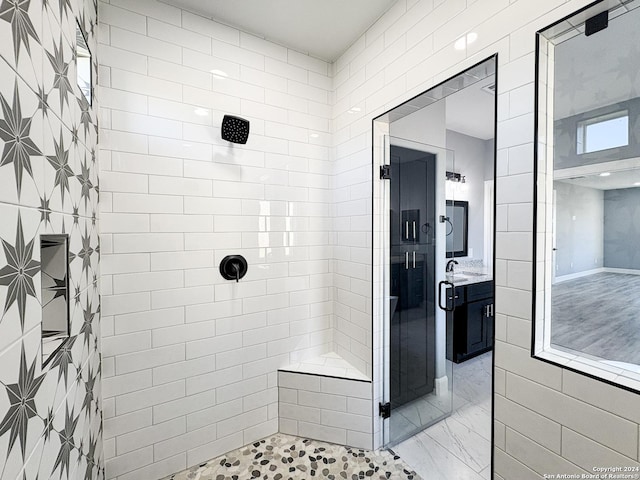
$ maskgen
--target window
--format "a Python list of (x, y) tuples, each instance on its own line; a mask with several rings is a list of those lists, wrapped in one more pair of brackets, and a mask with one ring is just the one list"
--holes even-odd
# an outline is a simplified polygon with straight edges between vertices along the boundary
[(606, 115), (579, 122), (577, 129), (577, 154), (590, 153), (618, 147), (627, 146), (629, 143), (629, 115), (627, 110)]

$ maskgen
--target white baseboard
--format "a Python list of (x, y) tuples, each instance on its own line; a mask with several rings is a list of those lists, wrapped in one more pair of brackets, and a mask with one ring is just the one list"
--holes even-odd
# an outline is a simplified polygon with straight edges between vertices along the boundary
[(448, 377), (445, 375), (443, 376), (435, 379), (435, 387), (436, 395), (439, 396), (443, 395), (447, 393), (448, 393)]
[(636, 275), (640, 275), (640, 270), (636, 269), (628, 269), (618, 268), (607, 267), (603, 268), (603, 272), (612, 273), (629, 274)]
[(560, 283), (564, 281), (570, 280), (587, 276), (599, 273), (616, 273), (623, 274), (640, 275), (640, 269), (630, 269), (607, 267), (599, 267), (601, 268), (594, 269), (561, 276), (555, 277), (555, 283)]
[(565, 281), (579, 278), (607, 271), (605, 268), (600, 267), (600, 268), (593, 269), (574, 273), (555, 277), (555, 283), (559, 283)]

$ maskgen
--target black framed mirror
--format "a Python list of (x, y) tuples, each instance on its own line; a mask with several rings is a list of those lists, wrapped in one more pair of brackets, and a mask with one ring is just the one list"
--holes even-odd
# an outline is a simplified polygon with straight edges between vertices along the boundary
[(466, 257), (468, 254), (468, 215), (469, 201), (447, 200), (446, 205), (447, 218), (444, 220), (448, 223), (446, 249), (446, 258), (461, 257)]

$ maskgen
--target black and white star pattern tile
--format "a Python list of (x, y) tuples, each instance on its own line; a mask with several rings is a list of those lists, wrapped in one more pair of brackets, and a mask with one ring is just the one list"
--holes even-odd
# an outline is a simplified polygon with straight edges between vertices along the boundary
[[(43, 55), (41, 35), (42, 31), (42, 2), (35, 0), (0, 0), (0, 36), (3, 40), (0, 44), (0, 55), (12, 69), (20, 71), (21, 77), (34, 91), (42, 78), (42, 63)], [(5, 42), (4, 39), (11, 39)]]
[[(96, 100), (89, 105), (76, 83), (74, 48), (78, 21), (93, 52), (97, 51), (96, 22), (97, 2), (93, 0), (0, 0), (0, 47), (0, 478), (21, 480), (58, 479), (103, 480), (105, 475), (102, 442), (101, 367), (98, 343), (100, 328), (100, 297), (97, 286), (99, 254), (96, 213), (98, 197)], [(40, 334), (42, 314), (41, 295), (40, 234), (69, 234), (70, 337), (44, 367)], [(96, 58), (91, 62), (96, 79)]]
[(42, 191), (44, 187), (44, 161), (42, 149), (43, 137), (43, 119), (37, 96), (24, 81), (16, 76), (6, 62), (0, 60), (0, 202), (32, 206), (39, 205)]

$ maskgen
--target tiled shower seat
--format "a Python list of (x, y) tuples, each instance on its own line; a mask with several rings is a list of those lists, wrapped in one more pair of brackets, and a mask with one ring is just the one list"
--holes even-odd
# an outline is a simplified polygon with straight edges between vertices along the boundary
[(335, 352), (330, 352), (325, 354), (296, 363), (287, 366), (279, 369), (283, 371), (297, 372), (342, 378), (346, 378), (355, 380), (370, 381), (372, 380), (361, 372)]
[(372, 393), (372, 381), (335, 353), (331, 352), (327, 354), (284, 367), (278, 370), (279, 432), (360, 448), (371, 449), (373, 444)]

